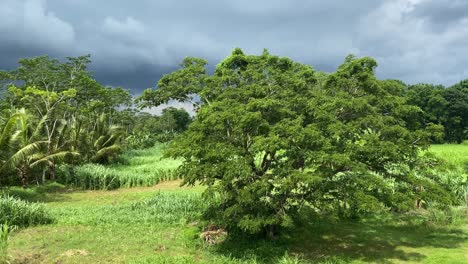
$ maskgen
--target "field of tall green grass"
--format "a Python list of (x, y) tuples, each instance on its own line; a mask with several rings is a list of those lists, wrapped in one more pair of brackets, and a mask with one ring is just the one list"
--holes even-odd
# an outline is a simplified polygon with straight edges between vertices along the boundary
[(468, 171), (468, 141), (464, 141), (466, 142), (462, 144), (444, 144), (432, 145), (429, 150), (438, 156), (462, 171)]
[(152, 186), (162, 181), (179, 179), (181, 177), (175, 171), (182, 161), (162, 157), (163, 149), (167, 146), (163, 144), (158, 144), (151, 148), (140, 150), (132, 150), (125, 153), (121, 156), (118, 163), (110, 165), (91, 164), (87, 164), (75, 167), (64, 166), (60, 168), (59, 175), (60, 182), (64, 184), (80, 188), (98, 190), (98, 189), (107, 190), (125, 187)]
[(448, 144), (432, 145), (429, 150), (444, 161), (445, 169), (437, 172), (438, 175), (444, 185), (452, 191), (463, 206), (468, 207), (468, 141), (463, 144)]

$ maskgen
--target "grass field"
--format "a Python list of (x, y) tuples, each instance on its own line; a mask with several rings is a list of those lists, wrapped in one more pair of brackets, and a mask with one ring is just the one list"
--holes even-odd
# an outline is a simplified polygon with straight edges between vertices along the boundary
[(453, 165), (463, 170), (468, 170), (468, 143), (462, 144), (448, 144), (432, 145), (429, 150), (434, 153), (438, 156), (446, 160)]
[[(10, 243), (10, 253), (13, 263), (416, 263), (466, 263), (468, 251), (468, 226), (433, 228), (418, 225), (402, 218), (375, 219), (362, 222), (347, 222), (331, 223), (327, 221), (320, 221), (285, 233), (275, 242), (238, 237), (215, 246), (206, 246), (198, 237), (200, 230), (195, 223), (203, 207), (200, 199), (201, 187), (189, 188), (181, 188), (178, 181), (170, 181), (151, 187), (143, 187), (110, 191), (72, 191), (56, 186), (50, 191), (42, 191), (33, 196), (30, 191), (24, 195), (26, 199), (43, 202), (57, 220), (54, 224), (26, 228), (13, 233)], [(15, 190), (15, 196), (22, 196), (20, 188)]]
[[(317, 219), (296, 229), (283, 232), (276, 240), (270, 241), (248, 237), (232, 237), (220, 244), (209, 246), (198, 237), (202, 230), (198, 220), (205, 205), (201, 199), (202, 187), (180, 187), (180, 180), (164, 181), (152, 187), (123, 188), (109, 191), (101, 190), (80, 190), (56, 184), (27, 189), (11, 188), (7, 192), (28, 201), (43, 203), (55, 220), (53, 224), (22, 228), (12, 233), (9, 248), (12, 263), (285, 263), (464, 263), (468, 263), (468, 223), (466, 218), (457, 225), (424, 225), (420, 214), (393, 216), (389, 215), (357, 222), (340, 222), (329, 219)], [(453, 146), (441, 145), (430, 148), (438, 155), (449, 158), (452, 163), (461, 168), (468, 153), (468, 146)], [(153, 149), (144, 154), (140, 152), (129, 154), (130, 164), (121, 165), (121, 171), (135, 170), (141, 172), (145, 168), (151, 168), (151, 156), (158, 152)]]

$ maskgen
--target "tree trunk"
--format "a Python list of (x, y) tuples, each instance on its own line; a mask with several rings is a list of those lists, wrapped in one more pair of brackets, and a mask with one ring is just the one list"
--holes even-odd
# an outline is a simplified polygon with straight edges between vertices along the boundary
[(266, 227), (266, 235), (268, 239), (273, 240), (276, 238), (276, 234), (277, 230), (276, 225), (269, 225), (267, 226)]
[(421, 207), (421, 199), (417, 199), (415, 204), (417, 209), (420, 209)]
[(22, 166), (22, 167), (18, 169), (18, 175), (21, 181), (23, 188), (27, 187), (28, 183), (28, 168), (26, 166)]
[(49, 164), (49, 168), (50, 180), (55, 180), (56, 178), (56, 168), (55, 164), (51, 164), (50, 166)]

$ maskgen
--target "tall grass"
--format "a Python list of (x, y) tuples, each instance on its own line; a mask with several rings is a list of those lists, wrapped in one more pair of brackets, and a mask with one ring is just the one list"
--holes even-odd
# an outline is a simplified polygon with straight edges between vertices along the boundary
[(447, 162), (446, 170), (441, 170), (437, 173), (442, 184), (453, 192), (460, 204), (464, 206), (468, 206), (468, 144), (443, 144), (439, 145), (432, 145), (429, 151)]
[(152, 186), (162, 181), (178, 179), (179, 177), (175, 171), (182, 161), (165, 158), (161, 158), (165, 145), (160, 144), (148, 149), (129, 151), (121, 156), (122, 163), (105, 166), (98, 164), (87, 164), (73, 168), (69, 167), (61, 167), (59, 174), (59, 178), (62, 183), (67, 184), (86, 189), (101, 189), (105, 190), (125, 187), (148, 186)]
[(12, 226), (7, 223), (3, 223), (5, 224), (0, 224), (0, 264), (7, 263), (9, 263), (8, 247), (9, 237), (10, 233), (16, 229), (16, 226)]
[(441, 158), (447, 161), (448, 163), (462, 171), (468, 172), (468, 144), (442, 144), (438, 145), (432, 145), (429, 150), (436, 155)]
[(201, 194), (197, 193), (183, 192), (161, 192), (149, 199), (137, 202), (112, 205), (107, 205), (98, 207), (85, 205), (73, 208), (53, 208), (52, 213), (58, 219), (58, 223), (69, 224), (111, 225), (119, 224), (124, 225), (158, 224), (167, 225), (171, 225), (184, 224), (190, 221), (198, 219), (204, 210), (206, 205), (201, 198)]
[(44, 224), (48, 224), (53, 222), (53, 219), (42, 204), (27, 202), (16, 198), (11, 196), (0, 196), (0, 224), (7, 223), (14, 226), (25, 227), (33, 225)]

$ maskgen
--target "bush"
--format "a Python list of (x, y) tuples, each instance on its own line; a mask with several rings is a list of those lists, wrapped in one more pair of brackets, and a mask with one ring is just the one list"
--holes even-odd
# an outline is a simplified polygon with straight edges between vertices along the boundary
[(437, 176), (438, 180), (442, 186), (448, 190), (455, 196), (456, 201), (457, 205), (468, 206), (468, 174), (465, 173), (458, 169), (459, 170), (454, 170), (440, 171), (434, 172)]
[(467, 223), (468, 215), (468, 208), (464, 207), (449, 207), (444, 210), (433, 208), (428, 209), (425, 216), (425, 224), (429, 226), (438, 226), (442, 227), (451, 226), (458, 226)]
[(0, 196), (0, 223), (7, 223), (14, 226), (25, 227), (35, 225), (52, 223), (53, 219), (46, 210), (42, 204), (34, 203), (27, 202), (16, 198), (11, 196)]

